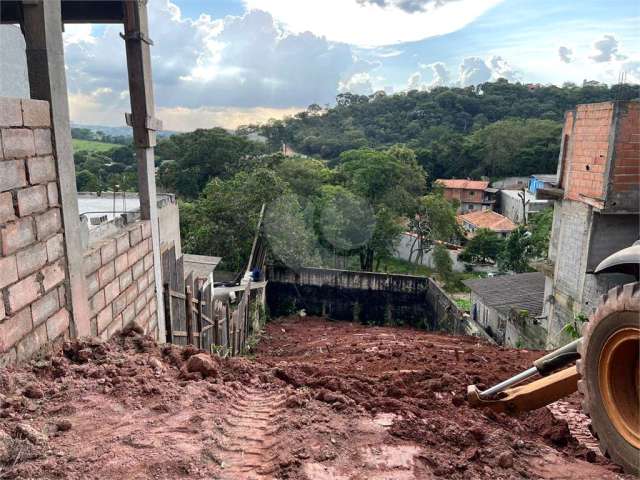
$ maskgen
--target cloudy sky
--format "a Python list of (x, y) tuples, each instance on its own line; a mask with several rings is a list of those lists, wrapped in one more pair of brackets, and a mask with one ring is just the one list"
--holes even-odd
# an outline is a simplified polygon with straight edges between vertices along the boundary
[[(155, 94), (158, 112), (167, 129), (180, 130), (217, 126), (229, 128), (291, 114), (313, 103), (332, 104), (337, 93), (349, 91), (366, 95), (378, 90), (397, 92), (409, 89), (428, 89), (438, 85), (471, 85), (502, 77), (515, 81), (562, 84), (567, 81), (581, 83), (585, 78), (614, 84), (623, 70), (630, 81), (640, 82), (640, 3), (627, 0), (535, 0), (273, 0), (149, 0)], [(129, 107), (123, 43), (118, 34), (122, 26), (67, 26), (65, 35), (66, 57), (72, 118), (79, 123), (122, 125)]]

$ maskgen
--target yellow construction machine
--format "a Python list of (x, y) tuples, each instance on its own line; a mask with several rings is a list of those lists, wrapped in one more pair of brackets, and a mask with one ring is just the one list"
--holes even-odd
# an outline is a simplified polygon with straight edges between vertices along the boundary
[[(599, 441), (601, 451), (613, 461), (622, 466), (626, 472), (640, 476), (640, 281), (640, 240), (632, 246), (615, 253), (600, 263), (594, 273), (616, 272), (634, 275), (637, 282), (615, 287), (603, 296), (596, 310), (583, 329), (582, 337), (537, 360), (531, 368), (484, 391), (479, 391), (475, 385), (468, 386), (467, 396), (470, 404), (479, 407), (488, 407), (496, 411), (514, 414), (539, 408), (571, 394), (577, 390), (582, 394), (583, 410), (590, 416), (592, 431)], [(535, 377), (541, 377), (529, 383), (523, 384)]]

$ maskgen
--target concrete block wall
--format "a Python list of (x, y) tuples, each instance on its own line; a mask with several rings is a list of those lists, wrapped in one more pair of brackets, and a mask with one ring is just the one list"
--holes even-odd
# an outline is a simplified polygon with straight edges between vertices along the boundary
[(84, 253), (84, 264), (91, 315), (90, 323), (92, 334), (107, 339), (134, 320), (156, 339), (158, 334), (157, 313), (158, 306), (155, 290), (155, 279), (151, 235), (151, 225), (149, 221), (138, 221), (112, 238), (104, 240), (92, 246)]
[(0, 366), (29, 359), (45, 345), (68, 336), (71, 318), (67, 303), (66, 290), (67, 271), (62, 220), (59, 201), (56, 166), (52, 151), (49, 104), (43, 101), (14, 98), (0, 98)]

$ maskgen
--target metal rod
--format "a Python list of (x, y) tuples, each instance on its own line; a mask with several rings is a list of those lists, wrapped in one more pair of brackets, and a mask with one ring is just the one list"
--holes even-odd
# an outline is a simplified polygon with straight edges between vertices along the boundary
[(496, 385), (484, 391), (479, 393), (480, 398), (484, 399), (488, 399), (493, 397), (497, 394), (505, 390), (510, 387), (514, 386), (521, 383), (526, 380), (534, 376), (538, 375), (538, 371), (536, 367), (532, 367)]

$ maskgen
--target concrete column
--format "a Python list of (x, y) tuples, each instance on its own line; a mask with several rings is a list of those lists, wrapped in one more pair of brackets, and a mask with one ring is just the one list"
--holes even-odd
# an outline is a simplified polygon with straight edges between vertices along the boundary
[(156, 143), (155, 131), (159, 123), (154, 117), (154, 103), (151, 68), (150, 41), (148, 30), (148, 22), (146, 0), (134, 0), (125, 3), (124, 36), (126, 47), (129, 87), (132, 111), (130, 116), (138, 165), (138, 174), (141, 218), (151, 220), (154, 265), (157, 302), (158, 340), (163, 342), (166, 338), (166, 328), (164, 316), (164, 304), (162, 290), (162, 277), (159, 230), (154, 159), (154, 147)]
[(72, 335), (81, 336), (90, 335), (89, 310), (83, 267), (83, 250), (80, 237), (80, 226), (75, 173), (71, 136), (63, 46), (60, 0), (37, 0), (24, 3), (24, 18), (22, 26), (26, 42), (26, 51), (31, 97), (35, 99), (47, 100), (50, 104), (53, 148), (56, 162), (64, 231), (65, 247), (68, 264), (68, 304), (72, 311), (73, 321)]

